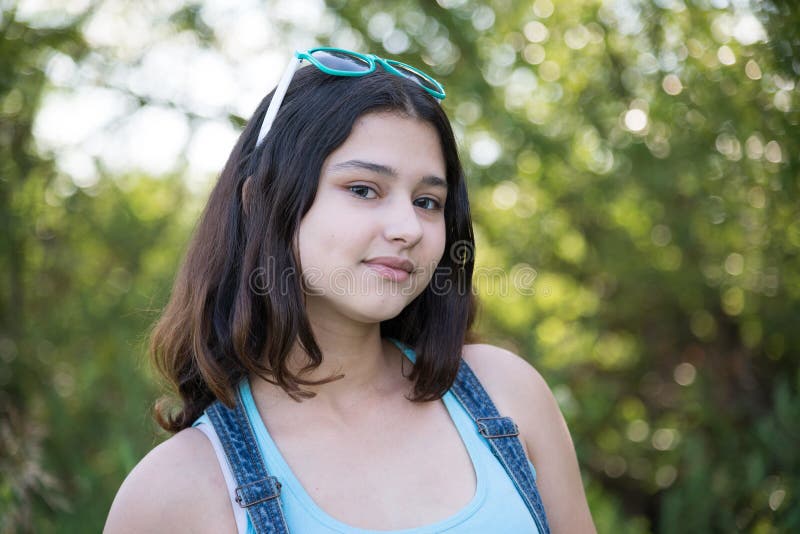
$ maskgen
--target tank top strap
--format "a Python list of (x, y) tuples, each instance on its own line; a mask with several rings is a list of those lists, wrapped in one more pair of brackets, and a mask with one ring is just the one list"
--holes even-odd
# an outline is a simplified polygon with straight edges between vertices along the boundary
[[(520, 440), (518, 427), (511, 418), (501, 416), (493, 402), (473, 371), (462, 358), (456, 379), (450, 390), (472, 419), (478, 431), (488, 442), (492, 451), (510, 477), (532, 516), (541, 534), (549, 534), (550, 532), (541, 498), (536, 485), (535, 476)], [(414, 350), (394, 338), (388, 338), (413, 362), (417, 361)]]
[(280, 493), (281, 485), (275, 477), (269, 475), (259, 449), (253, 429), (244, 408), (239, 388), (237, 388), (236, 403), (232, 410), (217, 400), (208, 407), (205, 412), (213, 425), (238, 485), (235, 491), (237, 504), (246, 509), (252, 525), (258, 534), (288, 534), (288, 530), (281, 506)]
[(237, 528), (237, 534), (248, 534), (248, 523), (246, 510), (240, 506), (236, 499), (236, 492), (237, 484), (229, 464), (223, 447), (207, 414), (203, 413), (193, 424), (192, 426), (202, 432), (210, 442), (214, 451), (225, 481), (229, 499)]

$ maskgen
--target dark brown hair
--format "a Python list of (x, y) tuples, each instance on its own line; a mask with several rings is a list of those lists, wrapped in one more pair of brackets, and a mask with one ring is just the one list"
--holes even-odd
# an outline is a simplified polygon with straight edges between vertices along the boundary
[[(367, 112), (392, 111), (430, 123), (438, 132), (445, 161), (448, 190), (445, 206), (446, 250), (430, 285), (396, 317), (381, 324), (381, 334), (403, 341), (418, 353), (410, 379), (414, 381), (413, 401), (437, 400), (452, 386), (475, 311), (472, 283), (474, 241), (466, 187), (451, 126), (439, 103), (412, 82), (380, 70), (364, 77), (335, 77), (308, 66), (297, 71), (270, 132), (260, 146), (255, 146), (257, 134), (272, 94), (266, 96), (235, 145), (204, 210), (174, 284), (170, 300), (152, 332), (150, 350), (154, 365), (177, 391), (182, 405), (177, 411), (167, 409), (162, 399), (156, 406), (155, 418), (163, 428), (174, 433), (188, 427), (215, 398), (232, 407), (237, 383), (251, 372), (280, 386), (296, 400), (311, 395), (300, 386), (327, 382), (335, 378), (314, 382), (302, 379), (303, 371), (317, 367), (323, 360), (306, 315), (298, 265), (293, 246), (299, 223), (313, 203), (323, 162), (349, 135), (355, 121)], [(309, 366), (294, 375), (287, 368), (287, 357), (296, 341), (307, 351)]]

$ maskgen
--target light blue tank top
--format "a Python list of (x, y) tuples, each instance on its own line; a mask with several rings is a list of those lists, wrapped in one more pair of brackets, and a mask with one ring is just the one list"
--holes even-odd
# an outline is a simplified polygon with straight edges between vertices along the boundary
[[(300, 483), (283, 457), (264, 424), (254, 402), (248, 380), (243, 380), (239, 387), (245, 409), (252, 426), (268, 471), (282, 483), (281, 493), (282, 509), (290, 532), (322, 534), (431, 534), (444, 532), (484, 534), (490, 532), (539, 533), (538, 529), (518, 492), (497, 458), (493, 455), (485, 438), (481, 436), (471, 418), (449, 390), (444, 396), (443, 402), (464, 444), (472, 462), (477, 481), (474, 496), (466, 506), (446, 519), (416, 528), (400, 530), (365, 530), (348, 525), (332, 517), (315, 503)], [(416, 359), (413, 350), (404, 346), (398, 346), (412, 362)], [(212, 425), (205, 414), (196, 421), (195, 426), (201, 424)], [(256, 534), (248, 517), (247, 524), (247, 534)]]

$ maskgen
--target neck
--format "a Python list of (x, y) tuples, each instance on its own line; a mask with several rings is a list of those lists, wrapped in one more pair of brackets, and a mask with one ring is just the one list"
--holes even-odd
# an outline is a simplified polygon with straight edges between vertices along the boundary
[[(404, 361), (405, 357), (394, 344), (381, 338), (379, 323), (360, 323), (327, 317), (321, 317), (309, 314), (313, 335), (323, 355), (321, 366), (301, 375), (303, 379), (318, 380), (341, 375), (340, 379), (314, 386), (300, 386), (303, 390), (315, 393), (314, 398), (302, 402), (319, 406), (343, 407), (372, 398), (381, 397), (397, 392), (398, 388), (407, 388), (411, 384), (402, 376), (409, 371), (409, 363)], [(308, 356), (297, 341), (287, 359), (288, 370), (296, 375), (308, 362)], [(260, 383), (256, 388), (264, 391), (267, 383), (261, 379), (250, 377)], [(277, 386), (272, 388), (274, 395), (285, 396), (285, 392)]]

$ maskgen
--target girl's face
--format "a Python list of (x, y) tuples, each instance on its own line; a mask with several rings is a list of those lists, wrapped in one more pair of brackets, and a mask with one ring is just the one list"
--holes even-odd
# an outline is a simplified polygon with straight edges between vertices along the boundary
[(374, 323), (395, 317), (426, 288), (444, 252), (445, 244), (444, 206), (447, 195), (445, 164), (437, 131), (429, 123), (397, 114), (384, 112), (366, 114), (358, 119), (346, 141), (325, 160), (320, 175), (318, 189), (313, 204), (302, 220), (298, 232), (298, 248), (306, 289), (307, 308), (310, 314), (340, 315), (359, 322)]

